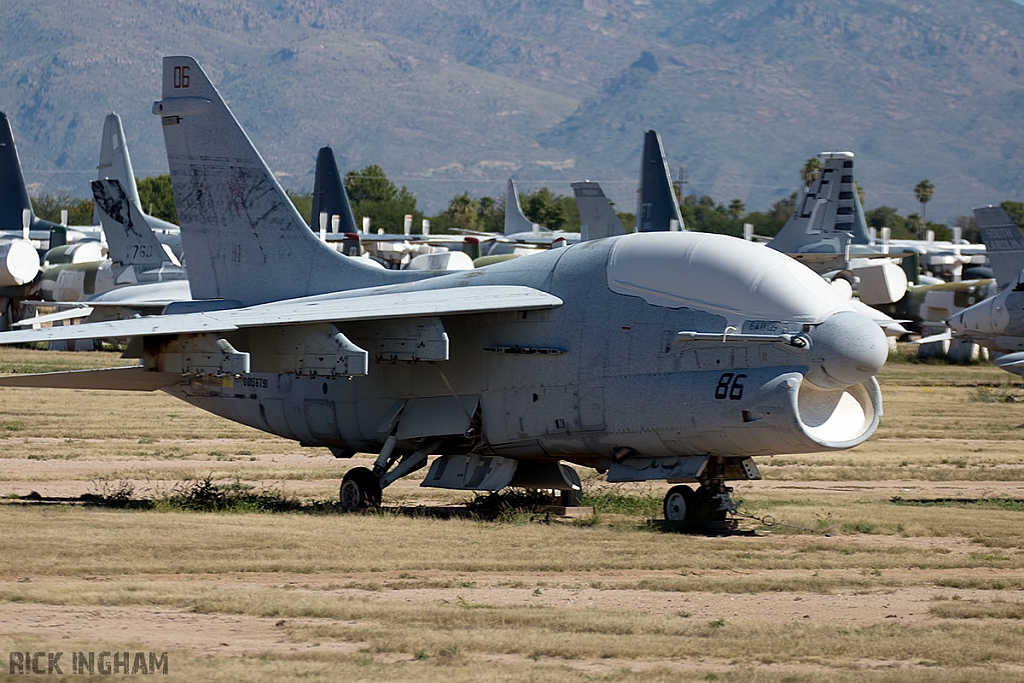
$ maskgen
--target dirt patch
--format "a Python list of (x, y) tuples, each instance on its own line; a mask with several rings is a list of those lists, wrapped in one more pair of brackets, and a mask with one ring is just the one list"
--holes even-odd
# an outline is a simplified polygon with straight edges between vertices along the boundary
[(195, 655), (242, 656), (268, 652), (278, 653), (323, 650), (353, 652), (359, 650), (360, 644), (343, 642), (297, 643), (287, 641), (281, 620), (232, 615), (190, 613), (176, 610), (116, 607), (80, 607), (0, 603), (0, 634), (11, 639), (23, 639), (36, 642), (67, 640), (75, 642), (100, 642), (119, 647), (136, 644), (165, 651), (185, 651)]

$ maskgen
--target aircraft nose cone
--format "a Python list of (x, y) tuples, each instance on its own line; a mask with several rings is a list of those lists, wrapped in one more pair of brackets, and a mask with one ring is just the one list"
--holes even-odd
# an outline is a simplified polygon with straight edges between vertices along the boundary
[(809, 370), (806, 377), (812, 384), (825, 389), (839, 389), (862, 383), (874, 376), (884, 364), (888, 356), (888, 344), (884, 333), (877, 323), (860, 314), (850, 311), (845, 311), (834, 314), (808, 333), (812, 341), (810, 351)]
[(956, 334), (962, 334), (966, 333), (966, 326), (964, 322), (964, 317), (962, 312), (955, 315), (946, 321), (947, 326)]

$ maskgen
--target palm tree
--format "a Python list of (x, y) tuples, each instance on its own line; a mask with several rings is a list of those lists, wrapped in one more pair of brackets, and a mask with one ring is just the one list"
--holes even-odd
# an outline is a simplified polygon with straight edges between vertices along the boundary
[(921, 181), (915, 186), (914, 191), (916, 197), (922, 207), (922, 224), (927, 227), (926, 214), (926, 204), (932, 199), (934, 192), (934, 185), (926, 179)]
[(806, 186), (810, 187), (819, 174), (822, 167), (820, 159), (816, 156), (810, 158), (806, 161), (804, 166), (801, 170), (801, 177)]
[(728, 207), (728, 213), (734, 220), (739, 218), (745, 214), (745, 204), (739, 199), (733, 199)]

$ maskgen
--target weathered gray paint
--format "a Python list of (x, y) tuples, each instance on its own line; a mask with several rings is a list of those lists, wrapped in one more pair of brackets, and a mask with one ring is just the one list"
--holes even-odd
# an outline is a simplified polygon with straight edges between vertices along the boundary
[[(144, 340), (132, 347), (152, 371), (173, 363), (186, 375), (164, 389), (184, 400), (233, 421), (338, 452), (380, 452), (391, 437), (398, 455), (474, 456), (477, 467), (485, 456), (522, 461), (566, 460), (600, 469), (635, 461), (633, 470), (685, 479), (698, 475), (679, 458), (710, 456), (717, 480), (756, 478), (756, 468), (741, 465), (748, 456), (847, 449), (867, 439), (881, 415), (881, 396), (873, 376), (886, 358), (887, 344), (876, 324), (852, 312), (819, 278), (780, 253), (726, 236), (679, 232), (640, 233), (593, 241), (483, 268), (408, 282), (326, 250), (286, 205), (284, 194), (211, 86), (184, 98), (174, 97), (172, 69), (188, 66), (201, 86), (205, 77), (191, 58), (165, 59), (165, 99), (154, 108), (164, 119), (172, 172), (176, 195), (188, 207), (181, 220), (187, 249), (209, 247), (211, 256), (199, 277), (207, 290), (261, 305), (106, 324), (109, 337), (130, 331)], [(53, 334), (69, 338), (84, 332), (71, 329), (0, 334), (0, 344)], [(439, 426), (424, 434), (416, 404), (437, 412)], [(300, 263), (310, 276), (285, 282), (272, 275)], [(231, 149), (196, 147), (195, 141), (231, 140)], [(206, 155), (217, 152), (232, 160), (211, 162)], [(308, 296), (329, 285), (339, 290)], [(400, 348), (400, 356), (379, 351)]]

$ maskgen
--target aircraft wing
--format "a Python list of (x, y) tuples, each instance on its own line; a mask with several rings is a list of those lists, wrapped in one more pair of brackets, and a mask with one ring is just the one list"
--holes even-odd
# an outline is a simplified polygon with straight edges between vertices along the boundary
[(320, 295), (226, 310), (154, 316), (43, 329), (26, 330), (0, 333), (0, 344), (23, 343), (62, 340), (221, 332), (250, 327), (415, 317), (545, 309), (560, 306), (563, 300), (550, 294), (525, 286), (487, 286), (464, 287), (361, 294), (357, 290), (339, 295)]
[(22, 327), (46, 323), (83, 318), (88, 317), (94, 310), (90, 307), (82, 305), (49, 314), (23, 319), (13, 324), (14, 327)]
[(16, 374), (0, 377), (0, 387), (57, 388), (138, 391), (153, 391), (182, 382), (184, 377), (179, 373), (147, 371), (144, 367), (131, 366), (105, 369), (54, 372), (33, 374)]

